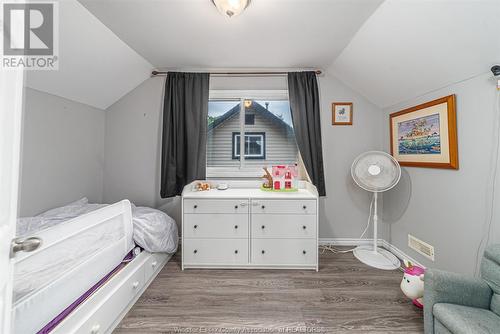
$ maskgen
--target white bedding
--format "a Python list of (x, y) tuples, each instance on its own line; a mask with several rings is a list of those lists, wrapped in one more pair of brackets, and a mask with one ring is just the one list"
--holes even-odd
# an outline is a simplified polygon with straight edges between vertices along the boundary
[[(178, 229), (175, 221), (162, 211), (146, 207), (137, 207), (132, 204), (133, 236), (134, 242), (139, 246), (149, 252), (156, 252), (175, 253), (178, 245)], [(61, 207), (49, 210), (35, 217), (18, 218), (16, 235), (19, 237), (24, 237), (59, 224), (79, 216), (106, 206), (108, 204), (89, 204), (87, 198), (83, 198), (77, 201)]]
[(177, 250), (178, 242), (178, 230), (176, 222), (170, 217), (162, 211), (146, 207), (137, 207), (132, 204), (133, 236), (134, 242), (149, 252), (173, 253)]

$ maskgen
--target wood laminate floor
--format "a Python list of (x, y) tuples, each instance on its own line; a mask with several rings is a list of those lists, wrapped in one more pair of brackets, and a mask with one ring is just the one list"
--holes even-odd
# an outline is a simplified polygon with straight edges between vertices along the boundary
[(170, 261), (122, 321), (114, 333), (323, 333), (423, 333), (423, 312), (411, 304), (398, 288), (403, 274), (399, 271), (385, 271), (371, 268), (357, 261), (352, 254), (320, 254), (320, 271), (284, 270), (192, 270), (181, 271), (179, 253)]

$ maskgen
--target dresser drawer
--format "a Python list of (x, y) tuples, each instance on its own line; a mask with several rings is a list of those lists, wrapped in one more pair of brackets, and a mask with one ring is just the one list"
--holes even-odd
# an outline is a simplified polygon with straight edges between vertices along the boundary
[(248, 239), (192, 239), (184, 238), (183, 255), (185, 265), (195, 264), (216, 265), (243, 265), (248, 264)]
[(184, 228), (183, 232), (186, 238), (248, 238), (248, 215), (232, 214), (184, 214)]
[(265, 214), (257, 214), (252, 216), (252, 225), (251, 232), (252, 238), (316, 238), (316, 215), (291, 215)]
[(252, 242), (251, 260), (253, 264), (268, 265), (315, 265), (317, 262), (317, 245), (315, 239), (253, 239)]
[(316, 200), (258, 200), (256, 199), (251, 201), (251, 210), (252, 214), (316, 214)]
[(244, 199), (230, 199), (226, 200), (216, 199), (184, 199), (184, 213), (199, 214), (197, 213), (204, 214), (202, 213), (211, 214), (223, 214), (227, 213), (234, 214), (248, 214), (248, 210), (249, 204), (248, 200)]

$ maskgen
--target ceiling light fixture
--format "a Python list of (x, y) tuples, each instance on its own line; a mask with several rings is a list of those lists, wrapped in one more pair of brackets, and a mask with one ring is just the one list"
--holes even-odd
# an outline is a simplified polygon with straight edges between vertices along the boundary
[(251, 0), (212, 0), (212, 3), (215, 5), (219, 12), (220, 12), (224, 15), (230, 18), (236, 16), (240, 14), (247, 8), (250, 3)]

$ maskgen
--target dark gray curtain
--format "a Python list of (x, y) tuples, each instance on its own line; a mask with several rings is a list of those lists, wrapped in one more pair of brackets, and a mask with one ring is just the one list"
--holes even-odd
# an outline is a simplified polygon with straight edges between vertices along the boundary
[(206, 142), (209, 88), (209, 73), (190, 73), (168, 72), (166, 79), (163, 113), (162, 139), (161, 186), (160, 194), (162, 198), (180, 195), (184, 186), (196, 179), (205, 179), (206, 173)]
[(292, 72), (288, 73), (288, 82), (289, 98), (293, 125), (297, 144), (306, 169), (311, 179), (312, 183), (316, 186), (320, 196), (326, 196), (323, 164), (321, 134), (320, 113), (320, 104), (317, 81), (315, 72), (308, 71), (306, 72)]

